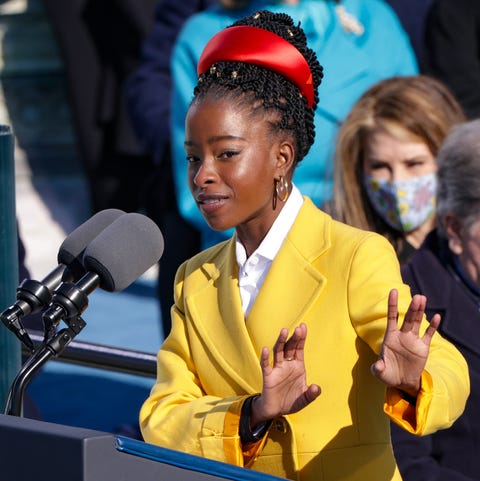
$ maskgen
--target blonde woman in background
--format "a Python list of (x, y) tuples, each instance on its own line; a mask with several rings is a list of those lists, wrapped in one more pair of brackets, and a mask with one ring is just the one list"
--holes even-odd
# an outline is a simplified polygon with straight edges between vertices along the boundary
[(401, 264), (421, 245), (426, 235), (435, 227), (436, 155), (451, 127), (466, 120), (460, 106), (448, 89), (441, 83), (427, 76), (418, 76), (395, 77), (379, 82), (365, 92), (353, 107), (339, 131), (335, 159), (333, 214), (337, 219), (356, 227), (377, 232), (387, 237), (394, 246)]

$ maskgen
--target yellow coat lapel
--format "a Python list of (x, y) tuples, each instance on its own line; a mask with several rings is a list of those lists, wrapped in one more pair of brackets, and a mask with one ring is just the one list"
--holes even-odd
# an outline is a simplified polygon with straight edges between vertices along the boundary
[(275, 342), (281, 328), (286, 327), (291, 331), (302, 322), (311, 305), (316, 302), (326, 283), (326, 279), (315, 267), (316, 260), (330, 247), (330, 218), (324, 214), (319, 215), (319, 211), (308, 198), (306, 199), (293, 226), (274, 261), (249, 315), (247, 319), (247, 327), (249, 331), (257, 352), (264, 346), (272, 347)]
[(238, 285), (238, 270), (235, 254), (235, 241), (233, 237), (224, 247), (218, 256), (212, 261), (204, 263), (201, 270), (208, 280), (199, 283), (199, 289), (189, 296), (186, 300), (187, 308), (190, 312), (190, 316), (199, 334), (206, 346), (205, 352), (212, 357), (222, 370), (236, 383), (244, 389), (246, 393), (253, 393), (261, 391), (262, 379), (259, 361), (259, 353), (255, 351), (246, 328)]

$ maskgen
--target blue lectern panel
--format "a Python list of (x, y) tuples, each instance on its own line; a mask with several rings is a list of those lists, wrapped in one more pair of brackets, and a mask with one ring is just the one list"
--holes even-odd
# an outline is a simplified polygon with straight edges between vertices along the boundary
[(116, 436), (118, 450), (123, 452), (186, 469), (215, 476), (234, 481), (279, 481), (283, 479), (228, 464), (215, 461), (156, 446), (132, 439), (121, 436)]

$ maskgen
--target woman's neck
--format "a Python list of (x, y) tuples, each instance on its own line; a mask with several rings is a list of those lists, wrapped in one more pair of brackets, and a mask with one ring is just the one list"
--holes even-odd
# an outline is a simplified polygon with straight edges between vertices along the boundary
[(251, 256), (260, 245), (269, 232), (286, 203), (280, 202), (276, 205), (276, 209), (271, 211), (271, 215), (267, 217), (264, 217), (260, 220), (256, 219), (248, 221), (237, 226), (236, 229), (237, 237), (244, 247), (246, 251), (247, 259)]
[(250, 228), (246, 228), (243, 226), (239, 226), (236, 230), (238, 239), (245, 248), (247, 260), (260, 245), (263, 240), (267, 234), (269, 229), (255, 229), (250, 226)]
[(405, 234), (405, 238), (407, 242), (417, 249), (420, 247), (428, 234), (430, 232), (435, 228), (435, 219), (433, 215), (432, 217), (423, 224), (418, 228), (410, 232)]

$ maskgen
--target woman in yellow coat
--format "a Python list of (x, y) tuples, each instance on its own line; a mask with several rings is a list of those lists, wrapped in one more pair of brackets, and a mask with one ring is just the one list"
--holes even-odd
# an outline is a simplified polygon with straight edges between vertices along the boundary
[(217, 34), (206, 47), (198, 65), (199, 81), (187, 116), (185, 141), (191, 192), (211, 228), (221, 230), (236, 227), (233, 238), (203, 252), (183, 264), (177, 273), (171, 332), (158, 353), (158, 379), (140, 413), (142, 433), (147, 442), (291, 479), (323, 481), (344, 480), (400, 480), (390, 444), (389, 417), (409, 431), (422, 435), (451, 425), (463, 410), (469, 390), (468, 367), (459, 352), (435, 332), (440, 320), (436, 315), (428, 324), (423, 315), (426, 299), (422, 296), (410, 297), (409, 288), (402, 283), (394, 250), (383, 237), (335, 222), (306, 199), (291, 182), (293, 170), (308, 151), (314, 137), (313, 117), (322, 71), (314, 53), (308, 49), (303, 32), (285, 15), (260, 12)]

